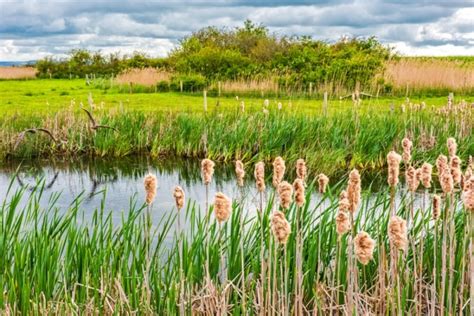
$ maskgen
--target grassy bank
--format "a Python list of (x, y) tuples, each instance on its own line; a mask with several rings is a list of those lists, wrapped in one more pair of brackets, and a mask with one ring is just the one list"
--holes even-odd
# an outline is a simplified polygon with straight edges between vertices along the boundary
[[(5, 158), (44, 156), (72, 156), (119, 157), (137, 154), (144, 154), (156, 157), (208, 157), (216, 160), (229, 161), (236, 159), (252, 162), (262, 159), (268, 161), (279, 155), (292, 162), (301, 157), (309, 161), (311, 168), (333, 174), (340, 168), (357, 167), (361, 169), (381, 169), (384, 165), (384, 154), (392, 148), (399, 149), (401, 139), (409, 134), (418, 150), (414, 152), (415, 159), (434, 161), (439, 151), (445, 144), (448, 137), (457, 137), (463, 156), (474, 155), (473, 112), (471, 105), (452, 106), (451, 110), (427, 107), (423, 109), (413, 106), (396, 106), (391, 113), (390, 106), (370, 107), (349, 107), (335, 108), (326, 115), (322, 113), (311, 115), (302, 112), (270, 108), (267, 113), (247, 110), (242, 114), (236, 107), (233, 111), (210, 109), (206, 115), (194, 113), (170, 113), (162, 112), (151, 115), (144, 112), (131, 112), (117, 108), (113, 110), (97, 110), (93, 112), (98, 123), (112, 127), (117, 130), (105, 129), (91, 130), (87, 115), (77, 107), (50, 115), (18, 115), (12, 119), (7, 116), (0, 119), (1, 134), (0, 155)], [(56, 143), (45, 133), (27, 134), (20, 140), (20, 132), (31, 127), (47, 128), (54, 135)]]

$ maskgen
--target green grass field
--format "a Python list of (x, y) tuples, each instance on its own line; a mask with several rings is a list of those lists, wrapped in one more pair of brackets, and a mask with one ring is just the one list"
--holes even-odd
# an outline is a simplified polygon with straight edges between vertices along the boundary
[[(53, 113), (57, 111), (68, 109), (73, 101), (78, 111), (81, 102), (87, 107), (89, 93), (91, 93), (94, 103), (100, 106), (103, 101), (104, 109), (118, 108), (121, 101), (125, 110), (132, 111), (155, 112), (203, 112), (203, 95), (199, 93), (194, 94), (166, 93), (121, 93), (118, 88), (106, 89), (101, 89), (94, 85), (87, 86), (84, 80), (48, 80), (6, 80), (0, 81), (0, 110), (3, 115), (32, 115), (36, 116)], [(244, 101), (246, 110), (261, 110), (264, 98), (246, 97), (237, 99), (233, 97), (218, 98), (214, 97), (208, 97), (208, 111), (216, 111), (239, 110), (241, 101)], [(281, 101), (284, 111), (297, 112), (321, 113), (323, 103), (322, 98), (292, 98), (287, 96), (280, 99), (270, 98), (270, 107), (277, 108), (277, 103)], [(405, 98), (367, 98), (362, 101), (362, 110), (366, 107), (379, 109), (385, 111), (389, 109), (388, 104), (393, 103), (399, 105), (404, 102)], [(352, 102), (349, 97), (341, 101), (336, 98), (329, 101), (328, 112), (332, 113), (338, 110), (344, 110), (352, 106)], [(419, 98), (409, 100), (414, 103), (419, 103), (423, 101), (428, 105), (443, 105), (447, 102), (445, 97), (423, 99)], [(474, 96), (456, 96), (456, 100), (463, 98), (470, 102), (474, 102)]]

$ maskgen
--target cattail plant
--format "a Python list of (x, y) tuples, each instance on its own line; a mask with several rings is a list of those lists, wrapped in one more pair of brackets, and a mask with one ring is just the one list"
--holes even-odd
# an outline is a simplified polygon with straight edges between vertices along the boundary
[(242, 161), (238, 160), (235, 163), (235, 171), (237, 179), (238, 186), (241, 187), (244, 185), (245, 170)]
[(212, 177), (214, 173), (214, 170), (215, 164), (212, 160), (208, 159), (203, 159), (201, 162), (201, 174), (204, 185), (205, 183), (206, 189), (206, 214), (208, 211), (208, 187), (211, 181), (212, 181)]
[(305, 160), (300, 158), (296, 162), (296, 173), (297, 177), (305, 182), (307, 175), (307, 169), (306, 165)]
[(326, 192), (327, 184), (329, 183), (329, 179), (325, 174), (321, 173), (320, 175), (319, 173), (318, 179), (319, 189), (319, 193), (324, 194)]
[(185, 195), (184, 191), (180, 186), (176, 186), (173, 192), (173, 196), (175, 200), (176, 207), (178, 211), (177, 220), (178, 245), (179, 249), (178, 251), (179, 259), (180, 288), (179, 289), (179, 310), (180, 316), (185, 316), (185, 304), (184, 291), (185, 285), (184, 285), (183, 262), (183, 253), (182, 255), (183, 246), (181, 220), (181, 216), (180, 212), (184, 205), (185, 199)]
[(279, 185), (282, 181), (284, 177), (285, 171), (286, 169), (285, 162), (282, 157), (278, 156), (279, 157), (276, 157), (273, 163), (273, 179), (272, 183), (274, 187), (274, 188), (278, 188)]
[(145, 270), (145, 288), (148, 294), (150, 293), (150, 289), (148, 284), (149, 282), (150, 258), (150, 235), (151, 223), (150, 206), (153, 202), (156, 196), (157, 185), (157, 181), (156, 176), (152, 175), (153, 174), (149, 174), (145, 176), (144, 182), (144, 186), (146, 194), (145, 200), (147, 205), (147, 211), (144, 215), (145, 229), (145, 248), (146, 252), (145, 257), (146, 257), (145, 262), (146, 265)]
[[(284, 213), (279, 211), (274, 211), (271, 220), (271, 227), (275, 241), (282, 247), (284, 253), (283, 258), (279, 260), (280, 264), (280, 271), (283, 270), (280, 275), (283, 280), (280, 284), (280, 292), (282, 293), (281, 306), (281, 310), (280, 314), (287, 315), (289, 312), (288, 307), (288, 303), (286, 297), (286, 293), (288, 293), (288, 279), (287, 256), (287, 249), (286, 244), (291, 233), (291, 227), (285, 217)], [(271, 307), (276, 309), (276, 306)], [(283, 260), (283, 264), (281, 263)]]
[[(219, 243), (221, 244), (224, 231), (222, 228), (222, 224), (229, 219), (232, 211), (232, 203), (231, 199), (221, 192), (217, 192), (215, 195), (214, 204), (214, 214), (216, 219), (219, 224)], [(223, 282), (224, 285), (227, 281), (227, 275), (225, 267), (224, 248), (225, 247), (221, 247), (220, 262), (220, 271), (222, 272)]]
[(296, 247), (295, 264), (296, 268), (295, 297), (295, 314), (303, 314), (303, 299), (304, 295), (303, 290), (303, 269), (302, 264), (303, 260), (302, 255), (302, 239), (301, 224), (302, 226), (301, 217), (301, 209), (305, 203), (305, 188), (303, 180), (297, 177), (293, 184), (295, 195), (295, 203), (297, 206), (297, 212), (295, 220), (296, 222)]

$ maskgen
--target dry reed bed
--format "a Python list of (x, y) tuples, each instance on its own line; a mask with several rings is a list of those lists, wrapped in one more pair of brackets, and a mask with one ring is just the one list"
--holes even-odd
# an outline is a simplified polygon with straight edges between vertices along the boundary
[(159, 81), (170, 81), (171, 77), (171, 74), (165, 71), (153, 68), (146, 68), (140, 69), (130, 69), (120, 74), (114, 79), (117, 84), (125, 84), (127, 85), (132, 84), (137, 85), (148, 86), (147, 87), (156, 85)]
[(0, 79), (31, 79), (36, 77), (36, 73), (37, 71), (35, 68), (31, 67), (0, 67)]
[(442, 88), (447, 88), (456, 91), (474, 88), (474, 67), (471, 65), (465, 65), (463, 62), (439, 59), (422, 59), (402, 58), (401, 60), (389, 62), (386, 66), (385, 77), (387, 81), (393, 83), (395, 87), (404, 89), (408, 86), (409, 89), (414, 89), (429, 88), (433, 89)]

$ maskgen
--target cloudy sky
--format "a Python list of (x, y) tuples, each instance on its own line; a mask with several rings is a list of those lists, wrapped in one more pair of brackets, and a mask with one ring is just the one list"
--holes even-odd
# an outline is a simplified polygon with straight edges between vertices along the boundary
[(198, 29), (208, 25), (232, 27), (239, 26), (246, 18), (265, 25), (276, 34), (297, 35), (310, 35), (317, 39), (333, 41), (345, 35), (354, 36), (366, 36), (375, 35), (379, 40), (396, 48), (400, 53), (408, 55), (474, 55), (474, 0), (468, 0), (359, 0), (351, 1), (341, 0), (325, 1), (283, 0), (261, 1), (256, 0), (200, 1), (156, 0), (152, 1), (92, 0), (75, 1), (61, 0), (0, 0), (0, 61), (32, 60), (51, 55), (62, 56), (73, 48), (84, 48), (106, 52), (120, 51), (127, 54), (138, 50), (153, 56), (164, 56), (183, 37)]

